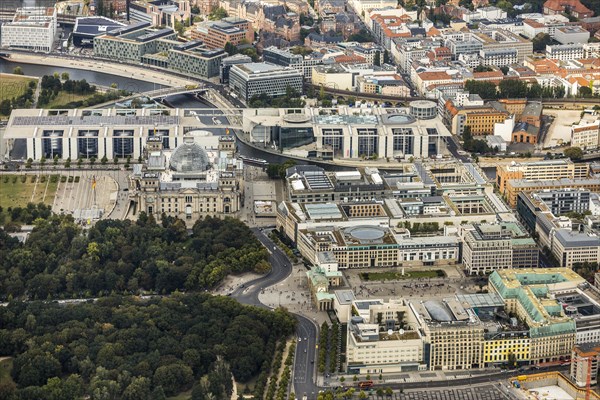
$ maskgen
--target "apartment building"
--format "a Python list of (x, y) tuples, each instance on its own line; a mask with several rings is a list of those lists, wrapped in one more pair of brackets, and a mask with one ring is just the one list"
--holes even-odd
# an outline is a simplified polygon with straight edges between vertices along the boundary
[(462, 261), (466, 270), (470, 275), (477, 274), (485, 274), (498, 269), (515, 268), (534, 268), (538, 266), (539, 260), (539, 250), (534, 240), (515, 223), (506, 222), (498, 225), (486, 224), (476, 224), (462, 227), (463, 251)]
[(550, 59), (554, 59), (564, 61), (581, 59), (584, 55), (584, 48), (582, 44), (559, 44), (557, 45), (547, 45), (545, 50), (546, 58)]
[(254, 40), (254, 31), (250, 21), (239, 18), (232, 17), (225, 18), (220, 21), (209, 21), (203, 22), (195, 26), (191, 33), (192, 39), (198, 40), (202, 40), (209, 49), (223, 49), (227, 43), (237, 46), (242, 43), (251, 44)]
[(17, 9), (12, 21), (0, 25), (0, 46), (10, 48), (49, 52), (53, 50), (53, 43), (56, 38), (57, 28), (57, 10), (53, 7), (25, 7)]
[[(547, 181), (561, 179), (583, 179), (589, 177), (589, 165), (585, 163), (577, 164), (568, 159), (560, 159), (558, 160), (548, 160), (519, 163), (512, 163), (509, 165), (504, 165), (496, 167), (497, 185), (500, 193), (506, 194), (506, 185), (509, 180), (542, 181)], [(516, 196), (513, 203), (516, 204)]]
[(568, 357), (575, 342), (576, 328), (574, 320), (566, 315), (560, 303), (549, 294), (562, 290), (573, 289), (586, 281), (568, 268), (535, 268), (533, 269), (508, 269), (494, 271), (490, 276), (488, 284), (491, 291), (501, 296), (505, 303), (505, 312), (514, 313), (519, 321), (523, 322), (528, 328), (530, 340), (530, 362), (534, 364), (555, 361)]
[(600, 363), (600, 343), (590, 343), (592, 344), (576, 345), (574, 346), (571, 354), (570, 375), (571, 380), (579, 387), (587, 387), (588, 375), (590, 379), (590, 385), (593, 386), (598, 383), (598, 374)]
[(501, 49), (485, 50), (483, 49), (479, 51), (479, 61), (480, 65), (485, 66), (491, 66), (502, 67), (511, 65), (517, 63), (518, 59), (518, 51), (513, 48), (507, 48), (505, 49)]
[(254, 95), (266, 94), (271, 97), (281, 96), (285, 95), (288, 87), (289, 87), (302, 94), (303, 89), (303, 76), (298, 70), (288, 67), (286, 68), (271, 64), (265, 63), (252, 63), (246, 64), (233, 65), (230, 70), (230, 78), (229, 87), (245, 101), (249, 101)]

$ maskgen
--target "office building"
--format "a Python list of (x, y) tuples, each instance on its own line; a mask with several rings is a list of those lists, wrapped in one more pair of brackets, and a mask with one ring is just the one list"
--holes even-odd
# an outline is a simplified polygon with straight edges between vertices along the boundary
[(48, 52), (52, 51), (57, 31), (57, 13), (56, 8), (52, 7), (47, 8), (43, 7), (25, 7), (17, 9), (12, 21), (0, 25), (0, 46), (3, 47)]
[[(541, 182), (559, 179), (583, 179), (588, 177), (589, 173), (589, 165), (584, 163), (582, 164), (576, 164), (567, 159), (561, 159), (557, 160), (548, 160), (518, 163), (512, 163), (509, 165), (504, 165), (496, 167), (497, 185), (501, 194), (506, 194), (506, 188), (508, 181), (513, 180), (537, 181)], [(513, 203), (511, 200), (511, 205), (516, 204), (516, 195)]]
[(505, 222), (497, 225), (487, 224), (475, 224), (462, 227), (463, 233), (462, 261), (467, 274), (485, 274), (498, 269), (515, 268), (534, 268), (538, 266), (539, 260), (539, 251), (535, 242), (517, 223)]
[(430, 356), (426, 358), (429, 370), (449, 370), (481, 368), (483, 364), (482, 352), (484, 336), (484, 326), (471, 307), (466, 307), (455, 298), (439, 300), (429, 300), (422, 302), (411, 302), (410, 306), (414, 311), (427, 339), (427, 348)]
[(600, 182), (595, 178), (576, 179), (563, 178), (559, 179), (539, 181), (522, 179), (508, 179), (503, 194), (508, 204), (512, 208), (516, 208), (517, 204), (517, 197), (520, 192), (525, 192), (549, 190), (568, 189), (586, 189), (595, 192), (600, 191)]
[(236, 46), (244, 43), (249, 44), (254, 41), (254, 31), (251, 22), (247, 20), (233, 17), (224, 18), (220, 21), (209, 21), (201, 22), (192, 29), (191, 34), (192, 39), (203, 41), (208, 48), (213, 49), (223, 49), (227, 43)]
[(323, 54), (316, 52), (307, 55), (293, 54), (290, 50), (280, 49), (274, 46), (269, 47), (264, 49), (262, 54), (264, 62), (282, 66), (285, 67), (291, 67), (301, 72), (306, 79), (311, 79), (312, 75), (313, 67), (323, 63)]
[(213, 50), (206, 48), (203, 42), (198, 40), (186, 42), (177, 41), (177, 34), (170, 28), (166, 28), (157, 30), (149, 28), (149, 23), (137, 23), (110, 32), (94, 39), (94, 54), (98, 57), (110, 59), (122, 59), (133, 62), (151, 65), (187, 74), (192, 74), (207, 78), (219, 76), (221, 60), (228, 55), (221, 49)]
[(221, 65), (219, 77), (220, 77), (220, 83), (228, 85), (229, 81), (229, 72), (232, 66), (238, 64), (244, 64), (251, 63), (252, 59), (249, 56), (241, 54), (236, 54), (231, 56), (223, 58), (221, 61)]
[(100, 16), (94, 17), (81, 17), (76, 19), (72, 34), (72, 41), (74, 46), (83, 47), (92, 46), (94, 38), (98, 36), (103, 35), (111, 31), (122, 28), (126, 24)]
[(488, 285), (492, 293), (498, 293), (505, 303), (506, 312), (516, 315), (517, 320), (525, 324), (529, 332), (530, 344), (530, 362), (534, 364), (561, 360), (570, 356), (572, 347), (575, 343), (576, 331), (576, 325), (573, 319), (565, 314), (562, 306), (551, 294), (573, 289), (586, 281), (568, 268), (536, 268), (534, 269), (508, 269), (494, 271), (490, 276)]
[(600, 119), (593, 121), (582, 121), (578, 124), (571, 127), (571, 146), (575, 146), (584, 149), (595, 149), (600, 147)]
[[(294, 148), (294, 154), (310, 158), (326, 157), (333, 158), (395, 158), (400, 159), (423, 158), (446, 153), (443, 137), (451, 135), (438, 117), (430, 118), (436, 115), (436, 103), (426, 102), (407, 109), (385, 108), (375, 108), (364, 110), (342, 106), (332, 109), (307, 108), (293, 112), (284, 109), (272, 110), (268, 113), (251, 110), (244, 111), (245, 131), (250, 133), (250, 141), (257, 143), (265, 143), (285, 150)], [(413, 112), (425, 119), (419, 119), (412, 115)], [(232, 71), (240, 66), (233, 66)]]
[(424, 357), (425, 339), (417, 317), (407, 301), (400, 299), (392, 299), (385, 303), (381, 300), (356, 300), (352, 301), (352, 307), (359, 315), (349, 317), (346, 352), (347, 372), (355, 374), (372, 374), (391, 373), (426, 370), (427, 366)]
[(9, 119), (4, 139), (7, 140), (9, 149), (13, 148), (15, 140), (25, 140), (26, 158), (37, 160), (42, 158), (51, 159), (57, 156), (64, 160), (87, 159), (91, 158), (100, 159), (105, 157), (109, 159), (130, 157), (136, 159), (144, 154), (149, 138), (161, 137), (162, 150), (173, 149), (182, 143), (185, 130), (197, 130), (203, 127), (196, 117), (181, 109), (116, 109), (79, 109), (59, 110), (37, 109), (21, 109), (13, 110)]
[(286, 68), (271, 64), (265, 63), (252, 63), (231, 66), (230, 75), (229, 87), (245, 101), (249, 101), (253, 96), (258, 95), (265, 94), (270, 97), (284, 96), (289, 87), (299, 93), (303, 92), (303, 75), (298, 70), (288, 67)]
[(567, 26), (558, 28), (555, 30), (554, 39), (558, 42), (562, 44), (587, 44), (590, 37), (590, 32), (586, 30), (580, 26), (575, 25), (573, 26)]
[(233, 157), (234, 147), (234, 138), (229, 136), (216, 137), (207, 132), (191, 131), (184, 137), (182, 142), (173, 150), (162, 150), (162, 143), (159, 136), (150, 138), (149, 147), (153, 147), (153, 151), (148, 151), (148, 156), (145, 164), (136, 164), (130, 180), (130, 192), (136, 204), (137, 209), (151, 215), (159, 222), (163, 216), (180, 218), (189, 228), (200, 218), (210, 216), (215, 217), (236, 216), (241, 209), (241, 202), (243, 186), (243, 163)]

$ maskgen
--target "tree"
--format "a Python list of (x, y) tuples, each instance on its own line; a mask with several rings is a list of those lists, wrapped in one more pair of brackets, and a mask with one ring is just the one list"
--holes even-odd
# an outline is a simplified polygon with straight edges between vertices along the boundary
[(391, 387), (387, 387), (386, 386), (385, 391), (386, 396), (391, 398), (393, 395), (393, 391)]
[(45, 164), (47, 160), (45, 156), (42, 156), (40, 160), (40, 164), (42, 168), (43, 168), (43, 167)]
[(498, 99), (497, 86), (491, 82), (481, 81), (467, 80), (465, 84), (465, 89), (473, 94), (479, 94), (482, 99)]
[(577, 147), (570, 147), (566, 149), (565, 149), (563, 153), (573, 161), (582, 159), (583, 155), (583, 152), (581, 148)]
[(174, 29), (177, 33), (178, 31), (179, 36), (183, 36), (185, 31), (185, 25), (181, 22), (176, 20), (174, 25)]
[(547, 45), (551, 44), (553, 40), (552, 39), (550, 35), (546, 33), (541, 33), (537, 35), (532, 39), (533, 46), (533, 50), (537, 52), (541, 51), (545, 51)]
[(579, 88), (578, 93), (579, 97), (591, 97), (592, 93), (592, 89), (588, 87), (584, 86), (583, 86)]
[(107, 164), (108, 160), (109, 159), (105, 156), (107, 155), (104, 155), (101, 160), (101, 163), (103, 166)]
[(209, 18), (211, 20), (220, 20), (227, 17), (228, 16), (227, 12), (224, 8), (220, 7), (218, 7), (210, 13)]
[(368, 396), (365, 391), (361, 390), (359, 393), (359, 399), (361, 399), (362, 400), (367, 399)]
[(21, 67), (19, 66), (18, 66), (13, 69), (13, 74), (18, 75), (23, 75), (23, 71)]
[(0, 102), (0, 114), (4, 115), (6, 116), (10, 114), (12, 109), (10, 100), (6, 99)]
[(69, 80), (70, 78), (69, 74), (66, 72), (62, 72), (61, 77), (62, 80), (65, 81)]

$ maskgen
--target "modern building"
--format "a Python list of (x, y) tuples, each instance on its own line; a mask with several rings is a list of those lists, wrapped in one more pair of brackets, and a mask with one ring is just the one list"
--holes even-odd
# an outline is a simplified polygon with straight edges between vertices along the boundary
[(23, 109), (13, 110), (9, 119), (4, 139), (7, 140), (9, 149), (13, 148), (15, 140), (25, 140), (26, 158), (37, 160), (42, 158), (51, 159), (57, 156), (61, 159), (75, 160), (81, 158), (109, 159), (130, 157), (136, 159), (143, 155), (150, 138), (160, 137), (163, 150), (174, 149), (182, 143), (185, 131), (202, 129), (203, 127), (195, 116), (181, 109), (116, 109), (77, 109), (61, 110)]
[(236, 54), (231, 56), (223, 58), (221, 61), (221, 65), (219, 77), (220, 77), (220, 83), (225, 84), (229, 84), (229, 72), (232, 66), (238, 64), (247, 64), (252, 62), (252, 60), (249, 56), (242, 54)]
[(346, 351), (346, 358), (347, 372), (357, 374), (371, 374), (394, 373), (423, 370), (427, 369), (425, 357), (425, 336), (413, 309), (407, 301), (400, 299), (391, 299), (388, 303), (381, 300), (354, 300), (351, 308), (356, 311), (358, 315), (349, 317)]
[(224, 18), (220, 21), (211, 21), (201, 22), (192, 29), (191, 34), (192, 39), (203, 41), (208, 48), (213, 49), (223, 49), (227, 43), (237, 46), (243, 43), (249, 44), (254, 41), (254, 31), (251, 22), (244, 19), (232, 17)]
[(597, 178), (576, 179), (562, 178), (559, 179), (539, 181), (522, 179), (510, 179), (507, 181), (505, 190), (503, 194), (508, 204), (512, 208), (516, 208), (517, 204), (517, 197), (520, 192), (527, 192), (548, 190), (571, 189), (586, 189), (595, 192), (600, 191), (600, 184)]
[[(436, 103), (428, 102), (408, 109), (386, 108), (377, 108), (361, 109), (342, 106), (331, 109), (306, 108), (299, 110), (272, 110), (268, 113), (254, 110), (244, 111), (245, 131), (250, 133), (250, 141), (257, 143), (261, 143), (291, 152), (296, 155), (305, 157), (354, 158), (394, 158), (399, 159), (426, 158), (447, 152), (443, 137), (451, 135), (438, 117), (430, 118), (436, 111)], [(422, 120), (414, 117), (411, 112), (418, 113), (428, 118)], [(232, 72), (239, 66), (233, 66)]]
[(516, 223), (505, 222), (501, 224), (475, 224), (462, 227), (463, 232), (462, 261), (466, 272), (470, 274), (486, 274), (498, 269), (515, 268), (534, 268), (539, 266), (539, 250), (534, 240)]
[(586, 30), (580, 26), (576, 25), (572, 26), (568, 26), (557, 28), (555, 31), (554, 39), (562, 44), (573, 44), (577, 43), (582, 44), (587, 44), (590, 37), (590, 32)]
[(258, 95), (265, 94), (271, 97), (284, 96), (289, 87), (299, 93), (303, 92), (303, 75), (298, 70), (289, 67), (285, 68), (273, 64), (263, 63), (251, 63), (231, 66), (230, 75), (229, 87), (245, 101), (249, 101), (253, 96)]
[(570, 378), (578, 387), (587, 387), (588, 381), (591, 386), (595, 386), (598, 382), (598, 374), (600, 363), (600, 342), (582, 345), (575, 345), (572, 350), (571, 359)]
[(264, 49), (262, 54), (264, 62), (265, 62), (286, 67), (291, 67), (301, 72), (306, 79), (311, 79), (312, 75), (313, 67), (323, 63), (323, 55), (317, 51), (307, 55), (295, 54), (290, 51), (291, 50), (280, 49), (274, 46), (269, 47)]
[(207, 78), (219, 76), (221, 60), (228, 55), (222, 49), (214, 50), (206, 48), (203, 42), (198, 40), (187, 42), (177, 42), (177, 35), (171, 27), (157, 30), (149, 28), (149, 23), (138, 23), (114, 30), (104, 35), (96, 37), (94, 41), (94, 54), (98, 57), (110, 59), (121, 59), (132, 62), (146, 64), (169, 69), (188, 74), (192, 74)]
[(0, 46), (3, 47), (48, 52), (52, 51), (57, 32), (57, 13), (56, 8), (52, 7), (47, 8), (43, 7), (24, 7), (17, 9), (12, 21), (0, 25)]
[(130, 180), (130, 196), (135, 200), (138, 211), (144, 211), (159, 221), (165, 216), (178, 218), (184, 221), (189, 228), (200, 218), (210, 216), (215, 217), (236, 216), (242, 207), (243, 187), (243, 162), (232, 157), (235, 150), (234, 138), (230, 136), (214, 137), (208, 132), (187, 132), (180, 144), (173, 150), (161, 150), (162, 144), (159, 137), (152, 137), (159, 139), (152, 145), (154, 150), (148, 151), (146, 165), (136, 164)]
[(570, 356), (576, 337), (576, 325), (574, 320), (566, 315), (561, 304), (554, 298), (553, 293), (575, 289), (579, 284), (586, 283), (584, 279), (569, 269), (565, 268), (536, 268), (534, 269), (507, 269), (494, 271), (490, 276), (488, 285), (492, 293), (496, 293), (505, 301), (505, 312), (515, 314), (518, 323), (524, 324), (528, 329), (530, 341), (530, 362), (533, 364), (563, 360)]
[(76, 19), (72, 34), (72, 41), (74, 46), (81, 47), (93, 46), (93, 41), (95, 37), (102, 35), (117, 29), (123, 28), (126, 24), (101, 16), (97, 16), (95, 17), (80, 17)]
[[(588, 177), (589, 173), (589, 165), (585, 163), (580, 164), (576, 164), (567, 159), (560, 159), (558, 160), (548, 160), (518, 163), (512, 163), (508, 165), (497, 166), (496, 171), (497, 178), (496, 183), (501, 194), (506, 194), (507, 184), (510, 180), (515, 180), (536, 181), (540, 182), (561, 179), (583, 179)], [(516, 195), (514, 201), (510, 201), (513, 208), (516, 203)]]

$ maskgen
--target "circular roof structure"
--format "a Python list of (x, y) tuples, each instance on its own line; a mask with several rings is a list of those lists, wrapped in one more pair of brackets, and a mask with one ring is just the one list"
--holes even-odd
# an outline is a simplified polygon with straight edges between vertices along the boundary
[(192, 141), (185, 141), (184, 143), (177, 147), (171, 156), (169, 164), (171, 170), (179, 172), (199, 172), (208, 170), (210, 167), (210, 162), (206, 151), (198, 144)]
[(367, 243), (379, 241), (383, 238), (385, 234), (385, 230), (381, 228), (372, 226), (359, 226), (346, 229), (346, 233), (354, 239), (362, 243)]
[(394, 115), (391, 115), (387, 118), (388, 122), (394, 123), (397, 124), (407, 124), (411, 123), (415, 121), (415, 119), (413, 116), (405, 114), (398, 114)]
[(440, 322), (451, 322), (455, 320), (446, 306), (441, 301), (437, 300), (428, 300), (423, 303), (428, 313), (429, 313), (433, 320)]
[(292, 123), (302, 123), (307, 122), (310, 120), (310, 116), (305, 114), (297, 113), (292, 113), (288, 114), (284, 114), (283, 119), (285, 122)]
[(418, 108), (437, 108), (437, 104), (435, 102), (428, 100), (416, 100), (411, 102), (410, 102), (409, 106), (411, 107)]

